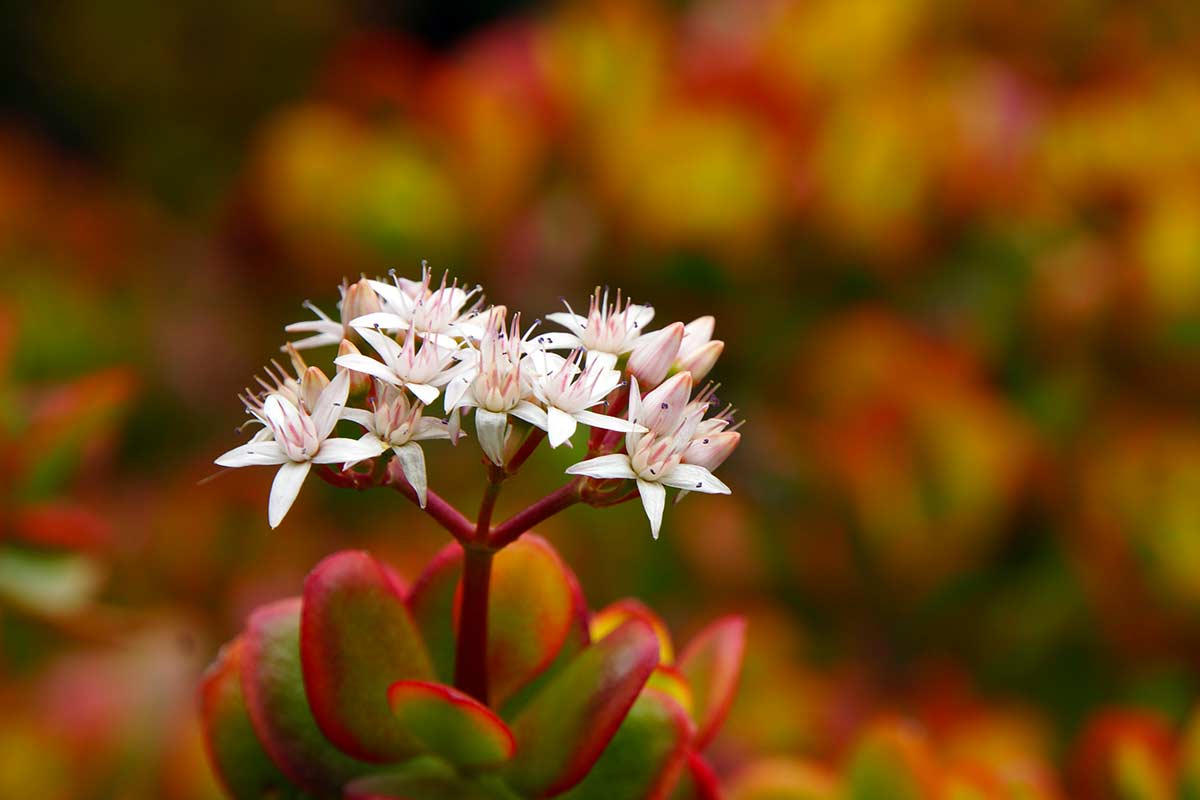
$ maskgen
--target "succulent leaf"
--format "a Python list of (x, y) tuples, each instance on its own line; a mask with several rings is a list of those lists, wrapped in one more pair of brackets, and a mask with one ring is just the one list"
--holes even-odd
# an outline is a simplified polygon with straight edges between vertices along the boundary
[(737, 688), (746, 647), (746, 620), (738, 615), (719, 619), (705, 628), (691, 640), (680, 655), (679, 668), (691, 686), (694, 705), (693, 715), (699, 729), (694, 747), (699, 750), (706, 746), (715, 735), (727, 715)]
[(430, 752), (457, 766), (472, 769), (496, 766), (512, 758), (516, 745), (511, 731), (495, 713), (469, 696), (449, 686), (419, 681), (402, 681), (394, 684), (388, 691), (388, 700), (394, 714), (404, 730)]

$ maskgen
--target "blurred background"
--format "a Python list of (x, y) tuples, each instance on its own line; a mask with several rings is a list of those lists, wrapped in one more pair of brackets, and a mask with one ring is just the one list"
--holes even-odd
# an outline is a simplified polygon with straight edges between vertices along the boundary
[[(266, 0), (258, 3), (65, 0), (0, 6), (0, 701), (0, 798), (217, 798), (192, 714), (196, 676), (256, 603), (297, 593), (303, 575), (326, 552), (365, 545), (411, 578), (446, 539), (396, 495), (338, 491), (313, 481), (277, 532), (265, 525), (270, 470), (236, 470), (203, 484), (215, 456), (240, 442), (238, 392), (276, 351), (306, 297), (331, 312), (343, 277), (419, 272), (421, 260), (485, 287), (489, 299), (538, 316), (607, 283), (657, 307), (662, 322), (713, 313), (727, 351), (712, 376), (748, 421), (741, 448), (722, 470), (732, 498), (692, 497), (668, 513), (661, 541), (651, 541), (639, 508), (573, 509), (542, 528), (577, 571), (593, 608), (633, 594), (660, 610), (681, 640), (718, 612), (749, 612), (751, 643), (744, 686), (712, 759), (723, 776), (764, 755), (836, 762), (865, 722), (888, 711), (920, 719), (943, 750), (994, 754), (1084, 771), (1074, 744), (1096, 714), (1122, 713), (1156, 742), (1173, 738), (1197, 701), (1200, 624), (1200, 6), (1186, 0), (1047, 0), (1033, 5), (1002, 0), (755, 0), (407, 3)], [(477, 502), (472, 453), (441, 448), (430, 452), (430, 485), (468, 507)], [(555, 486), (572, 455), (542, 452), (506, 494), (501, 514)]]

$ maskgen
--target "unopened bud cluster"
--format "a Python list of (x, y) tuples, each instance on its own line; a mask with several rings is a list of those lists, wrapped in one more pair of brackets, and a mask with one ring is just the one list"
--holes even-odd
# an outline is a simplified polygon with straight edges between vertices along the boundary
[[(596, 289), (584, 315), (570, 309), (545, 316), (565, 331), (541, 331), (536, 324), (522, 331), (521, 314), (484, 304), (480, 288), (465, 289), (445, 276), (435, 285), (427, 268), (420, 279), (362, 280), (342, 288), (337, 320), (310, 304), (318, 319), (287, 325), (286, 331), (308, 335), (285, 346), (291, 369), (275, 365), (242, 400), (259, 430), (251, 440), (216, 459), (221, 466), (278, 465), (269, 500), (269, 522), (273, 528), (283, 521), (312, 465), (334, 465), (344, 473), (386, 455), (392, 457), (423, 507), (429, 494), (423, 442), (438, 439), (459, 442), (469, 417), (483, 455), (498, 470), (516, 467), (515, 455), (545, 438), (552, 447), (570, 446), (580, 425), (590, 429), (586, 458), (566, 471), (589, 483), (589, 498), (622, 498), (637, 490), (657, 538), (668, 487), (686, 492), (729, 493), (728, 487), (712, 474), (737, 446), (740, 437), (730, 409), (717, 410), (713, 386), (699, 386), (721, 354), (724, 342), (713, 339), (714, 319), (709, 316), (648, 331), (655, 310)], [(304, 361), (301, 350), (336, 347), (334, 379)], [(342, 419), (363, 429), (352, 439), (332, 435)]]

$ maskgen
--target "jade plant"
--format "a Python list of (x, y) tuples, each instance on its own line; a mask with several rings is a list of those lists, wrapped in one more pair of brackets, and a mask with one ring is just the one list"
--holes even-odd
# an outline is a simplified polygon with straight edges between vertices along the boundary
[[(445, 278), (435, 286), (426, 268), (420, 281), (363, 279), (342, 289), (338, 320), (311, 306), (318, 319), (287, 326), (308, 336), (285, 346), (291, 370), (275, 364), (242, 399), (258, 433), (216, 460), (221, 466), (277, 465), (267, 512), (271, 528), (281, 523), (310, 471), (338, 488), (391, 488), (418, 506), (454, 539), (410, 586), (392, 569), (361, 550), (335, 553), (313, 568), (300, 595), (253, 611), (242, 633), (222, 650), (201, 686), (201, 707), (210, 756), (230, 795), (237, 798), (641, 798), (717, 796), (716, 779), (701, 755), (729, 708), (740, 670), (746, 630), (741, 617), (724, 617), (698, 634), (677, 657), (666, 627), (651, 610), (630, 599), (589, 614), (579, 583), (548, 542), (529, 531), (576, 502), (602, 508), (640, 498), (655, 538), (659, 534), (667, 490), (728, 494), (729, 488), (712, 474), (740, 442), (731, 409), (717, 407), (711, 385), (695, 390), (723, 349), (709, 316), (647, 332), (654, 310), (596, 290), (586, 316), (570, 311), (546, 315), (566, 331), (521, 331), (520, 317)], [(468, 439), (463, 420), (471, 417), (481, 452), (483, 496), (473, 521), (431, 489), (422, 441)], [(569, 468), (566, 483), (502, 522), (492, 522), (500, 491), (542, 444), (573, 446), (579, 427), (587, 428), (585, 457)], [(305, 362), (300, 351), (337, 346), (334, 378)], [(361, 428), (357, 436), (336, 436), (337, 428)]]

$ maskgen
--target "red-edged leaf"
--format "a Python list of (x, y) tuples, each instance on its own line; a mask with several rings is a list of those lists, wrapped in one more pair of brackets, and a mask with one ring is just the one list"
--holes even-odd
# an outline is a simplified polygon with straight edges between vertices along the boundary
[(371, 766), (348, 756), (335, 748), (321, 733), (307, 704), (300, 660), (300, 598), (293, 598), (268, 605), (255, 611), (248, 620), (241, 663), (241, 681), (247, 709), (256, 734), (269, 756), (291, 780), (304, 788), (321, 795), (337, 794), (347, 781), (371, 771)]
[[(755, 763), (741, 771), (729, 782), (728, 800), (836, 800), (841, 797), (837, 779), (827, 768), (810, 763), (791, 759), (777, 758)], [(695, 800), (705, 800), (705, 795), (697, 793)]]
[(420, 748), (397, 722), (387, 704), (387, 688), (399, 680), (428, 680), (434, 677), (429, 658), (400, 591), (388, 570), (364, 551), (345, 551), (328, 556), (305, 578), (300, 647), (307, 696), (312, 713), (325, 736), (346, 753), (371, 762), (397, 761), (420, 752)]
[(639, 619), (650, 625), (658, 637), (660, 644), (659, 665), (670, 665), (674, 663), (674, 646), (668, 628), (658, 615), (638, 600), (630, 598), (626, 598), (617, 601), (592, 615), (589, 626), (592, 640), (596, 642), (631, 618)]
[(256, 736), (246, 709), (240, 676), (243, 642), (239, 637), (226, 645), (203, 677), (199, 690), (200, 708), (205, 742), (212, 765), (228, 794), (235, 800), (258, 800), (263, 797), (302, 798), (302, 792), (288, 780), (266, 753)]
[(516, 747), (512, 732), (494, 712), (466, 694), (445, 685), (418, 681), (402, 681), (390, 686), (388, 698), (392, 711), (405, 730), (421, 744), (427, 752), (435, 754), (460, 767), (473, 768), (498, 765), (512, 758)]
[[(493, 706), (499, 707), (550, 667), (568, 642), (586, 643), (585, 606), (577, 581), (548, 542), (537, 536), (528, 534), (494, 555), (490, 588), (488, 658), (489, 698)], [(454, 544), (437, 555), (413, 586), (408, 605), (427, 645), (438, 677), (448, 683), (454, 673), (454, 641), (460, 598), (459, 582), (462, 570), (462, 550)]]
[(600, 642), (588, 647), (559, 672), (519, 715), (512, 725), (518, 745), (517, 754), (505, 772), (508, 782), (525, 794), (537, 797), (550, 796), (570, 788), (585, 776), (616, 732), (657, 663), (658, 642), (650, 626), (639, 620), (631, 620)]
[(607, 800), (611, 798), (637, 798), (641, 800), (662, 800), (676, 783), (685, 764), (689, 743), (694, 733), (694, 727), (686, 711), (669, 695), (647, 686), (642, 692), (599, 759), (579, 784), (562, 797), (572, 800)]
[(746, 619), (738, 616), (720, 618), (702, 630), (684, 649), (680, 656), (679, 667), (691, 686), (695, 706), (693, 715), (699, 725), (695, 748), (702, 749), (711, 741), (723, 722), (733, 701), (741, 671), (746, 642)]
[(653, 672), (647, 683), (647, 688), (654, 688), (671, 696), (691, 716), (693, 715), (694, 703), (691, 687), (684, 675), (675, 667), (660, 664)]
[(499, 784), (494, 778), (484, 777), (476, 779), (461, 775), (444, 762), (433, 759), (421, 758), (407, 763), (385, 774), (357, 779), (346, 786), (343, 794), (344, 800), (515, 800), (514, 795)]
[(437, 679), (448, 683), (454, 679), (455, 643), (454, 605), (462, 570), (463, 552), (460, 544), (452, 543), (441, 550), (427, 565), (412, 587), (408, 597), (408, 604), (411, 614), (425, 644)]

